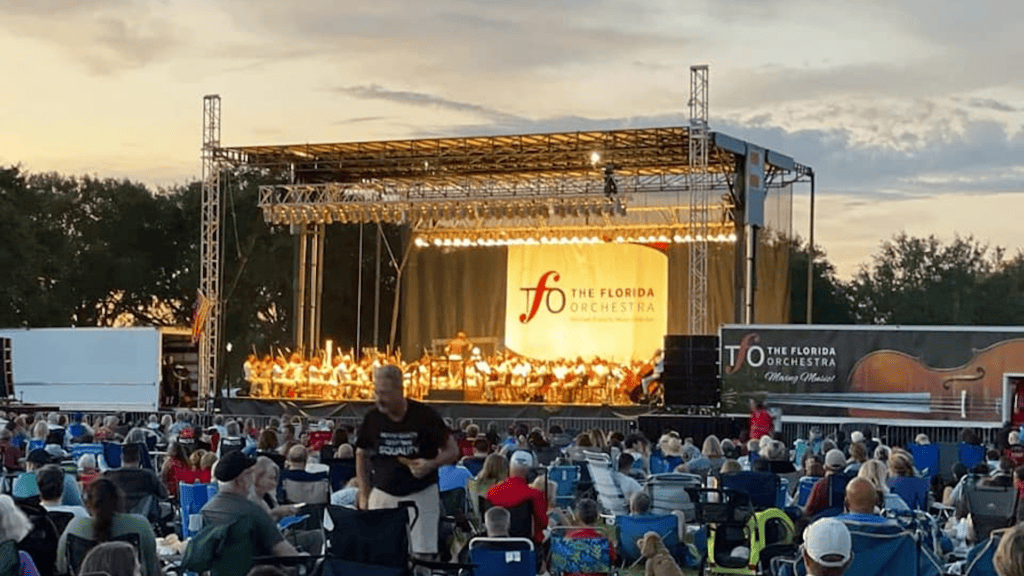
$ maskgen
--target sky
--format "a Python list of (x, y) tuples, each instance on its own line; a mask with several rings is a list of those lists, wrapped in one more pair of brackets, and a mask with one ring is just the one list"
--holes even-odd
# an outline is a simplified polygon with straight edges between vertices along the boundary
[[(969, 235), (1015, 254), (1023, 245), (1018, 229), (1024, 206), (1024, 46), (1019, 37), (1024, 3), (1013, 0), (841, 0), (395, 0), (355, 1), (175, 0), (0, 0), (0, 165), (20, 164), (27, 170), (128, 178), (156, 187), (186, 183), (199, 177), (203, 94), (222, 96), (222, 144), (228, 146), (686, 125), (690, 64), (710, 65), (710, 128), (790, 155), (817, 173), (816, 240), (845, 279), (867, 264), (882, 242), (901, 232), (944, 239)], [(794, 230), (806, 238), (808, 230), (808, 188), (794, 189)]]

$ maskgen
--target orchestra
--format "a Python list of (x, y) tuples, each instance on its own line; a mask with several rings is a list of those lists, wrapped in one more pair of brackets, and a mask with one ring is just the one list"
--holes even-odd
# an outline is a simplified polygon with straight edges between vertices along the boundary
[(550, 360), (531, 359), (504, 350), (486, 356), (460, 333), (443, 355), (434, 356), (426, 352), (417, 360), (405, 363), (397, 354), (369, 351), (362, 354), (318, 351), (308, 358), (296, 353), (259, 356), (251, 353), (242, 366), (250, 397), (344, 401), (349, 400), (368, 401), (373, 399), (373, 369), (382, 365), (395, 364), (403, 370), (406, 397), (421, 400), (427, 398), (430, 391), (460, 389), (476, 391), (481, 401), (505, 403), (531, 403), (611, 405), (624, 405), (656, 401), (660, 382), (647, 379), (655, 359), (616, 363), (598, 357)]

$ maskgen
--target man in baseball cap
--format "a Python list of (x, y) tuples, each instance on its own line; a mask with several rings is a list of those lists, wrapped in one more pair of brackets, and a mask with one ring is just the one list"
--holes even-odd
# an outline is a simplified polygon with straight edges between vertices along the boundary
[[(527, 481), (527, 477), (534, 464), (534, 457), (530, 452), (523, 450), (515, 451), (509, 460), (509, 477), (504, 481), (491, 487), (486, 494), (486, 499), (493, 505), (511, 509), (528, 502), (532, 503), (532, 514), (534, 527), (533, 536), (536, 543), (543, 543), (543, 532), (548, 523), (546, 496), (542, 491), (530, 487)], [(530, 535), (516, 533), (512, 536), (525, 537)]]
[(276, 523), (264, 508), (248, 499), (249, 493), (253, 490), (255, 480), (254, 469), (255, 459), (246, 456), (240, 451), (231, 451), (221, 457), (214, 466), (213, 475), (219, 484), (219, 492), (205, 504), (201, 512), (204, 525), (219, 525), (232, 524), (237, 518), (246, 517), (254, 524), (251, 534), (254, 556), (290, 556), (298, 554), (297, 550), (283, 537), (277, 527)]
[(815, 483), (808, 498), (803, 510), (805, 516), (813, 516), (835, 504), (829, 501), (829, 484), (833, 481), (832, 476), (842, 473), (847, 464), (845, 454), (840, 449), (831, 449), (825, 455), (825, 466), (826, 476)]
[(848, 528), (841, 522), (833, 518), (822, 518), (809, 526), (804, 531), (802, 553), (808, 576), (840, 576), (845, 573), (853, 558), (852, 541)]

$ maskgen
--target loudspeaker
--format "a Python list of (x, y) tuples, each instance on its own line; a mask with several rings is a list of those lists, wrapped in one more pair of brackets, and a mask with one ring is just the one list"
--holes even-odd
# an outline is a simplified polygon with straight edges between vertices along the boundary
[(0, 398), (6, 398), (13, 394), (13, 384), (12, 351), (11, 340), (8, 338), (0, 338)]
[(680, 406), (714, 406), (721, 403), (721, 385), (719, 369), (719, 338), (715, 336), (690, 336), (670, 335), (665, 337), (664, 358), (662, 379), (665, 395), (665, 404)]

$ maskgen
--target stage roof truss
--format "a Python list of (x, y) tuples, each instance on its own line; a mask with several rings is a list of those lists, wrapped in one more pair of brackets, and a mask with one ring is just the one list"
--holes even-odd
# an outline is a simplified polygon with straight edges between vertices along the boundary
[[(566, 215), (587, 214), (589, 225), (631, 227), (649, 224), (647, 215), (639, 220), (633, 215), (661, 211), (658, 223), (687, 223), (693, 167), (689, 160), (689, 127), (502, 136), (220, 148), (219, 155), (231, 164), (290, 173), (293, 183), (261, 186), (259, 202), (266, 222), (278, 225), (385, 222), (411, 225), (415, 229), (436, 227), (438, 222), (460, 222), (459, 227), (470, 228), (483, 221), (496, 226), (512, 226), (510, 220), (525, 219), (535, 226), (558, 226)], [(746, 145), (740, 140), (713, 132), (706, 177), (714, 198), (712, 204), (715, 214), (734, 214), (733, 184), (738, 156), (735, 151)], [(802, 177), (801, 167), (788, 157), (775, 153), (765, 155), (770, 187), (780, 187)]]

